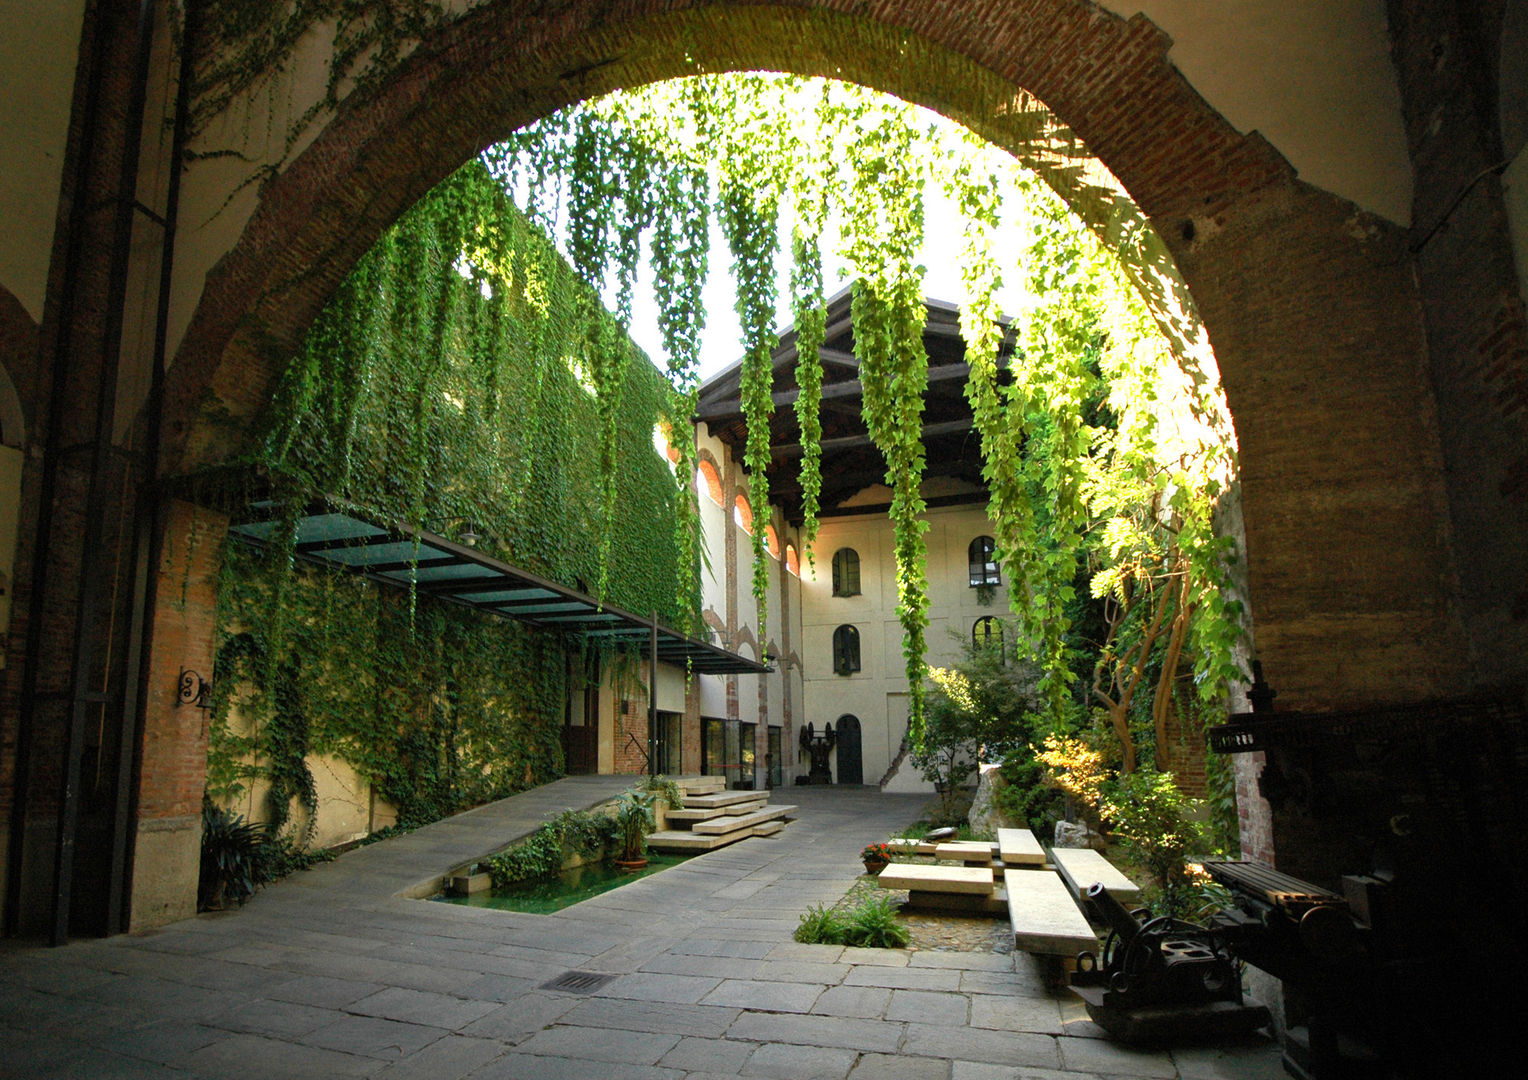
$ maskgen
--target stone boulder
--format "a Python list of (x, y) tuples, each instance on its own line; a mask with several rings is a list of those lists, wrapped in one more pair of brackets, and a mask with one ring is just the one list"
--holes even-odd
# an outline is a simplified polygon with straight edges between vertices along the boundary
[(998, 828), (1017, 828), (1028, 827), (1026, 822), (1014, 819), (1000, 810), (995, 801), (996, 794), (1006, 786), (997, 764), (981, 764), (979, 768), (978, 782), (967, 819), (973, 833), (977, 835), (995, 835)]

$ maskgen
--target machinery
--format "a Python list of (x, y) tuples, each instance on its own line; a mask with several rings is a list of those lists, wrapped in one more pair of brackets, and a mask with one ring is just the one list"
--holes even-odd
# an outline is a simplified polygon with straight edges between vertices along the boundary
[(1096, 920), (1110, 927), (1100, 956), (1081, 954), (1071, 989), (1086, 1003), (1090, 1018), (1123, 1042), (1148, 1044), (1227, 1037), (1248, 1032), (1271, 1022), (1267, 1008), (1243, 1000), (1238, 962), (1215, 930), (1170, 917), (1149, 917), (1140, 922), (1099, 884), (1093, 884), (1084, 894)]

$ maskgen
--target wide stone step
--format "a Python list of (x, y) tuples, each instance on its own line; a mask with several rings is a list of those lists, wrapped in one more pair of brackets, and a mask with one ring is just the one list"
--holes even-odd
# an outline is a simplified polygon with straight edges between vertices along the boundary
[(712, 807), (703, 807), (693, 808), (687, 803), (683, 810), (671, 810), (666, 813), (667, 820), (671, 822), (700, 822), (723, 816), (748, 812), (765, 807), (768, 803), (767, 795), (756, 799), (754, 802)]
[(1044, 865), (1046, 861), (1045, 850), (1029, 829), (1000, 829), (998, 831), (998, 844), (1002, 861), (1011, 866), (1027, 864), (1034, 865)]
[(725, 777), (714, 775), (703, 776), (699, 775), (674, 777), (674, 781), (686, 795), (697, 795), (717, 793), (725, 790), (726, 781)]
[(757, 801), (762, 797), (767, 799), (769, 794), (756, 791), (723, 791), (685, 798), (685, 809), (700, 809), (733, 806), (744, 803)]
[(745, 826), (723, 834), (707, 834), (688, 831), (661, 831), (650, 834), (647, 839), (648, 848), (662, 852), (701, 852), (710, 851), (753, 836), (769, 836), (778, 833), (785, 825), (785, 821), (778, 819)]
[(1073, 897), (1081, 897), (1093, 883), (1102, 883), (1109, 894), (1127, 905), (1139, 898), (1140, 888), (1097, 851), (1085, 848), (1052, 848), (1051, 859)]
[(992, 895), (995, 883), (991, 868), (892, 863), (885, 868), (877, 878), (881, 888), (915, 891)]
[(694, 823), (691, 828), (693, 832), (709, 835), (719, 835), (760, 824), (775, 819), (783, 817), (797, 810), (795, 805), (769, 805), (742, 815), (731, 815)]
[(1017, 949), (1034, 954), (1073, 957), (1083, 951), (1097, 951), (1098, 938), (1059, 876), (1051, 871), (1034, 871), (1025, 873), (1014, 872), (1005, 877), (1005, 886), (1008, 896), (1008, 910)]

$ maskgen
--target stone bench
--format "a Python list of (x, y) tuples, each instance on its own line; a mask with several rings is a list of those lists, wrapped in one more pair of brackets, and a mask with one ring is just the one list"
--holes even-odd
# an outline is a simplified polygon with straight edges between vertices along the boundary
[(989, 896), (994, 892), (995, 882), (991, 869), (984, 867), (961, 867), (919, 864), (891, 863), (878, 875), (878, 883), (881, 888), (925, 892), (968, 894)]
[(1097, 952), (1098, 938), (1059, 875), (1048, 871), (1008, 874), (1005, 878), (1008, 911), (1017, 950), (1039, 955), (1071, 958), (1083, 951)]
[(999, 828), (998, 833), (998, 846), (1002, 862), (1008, 866), (1044, 866), (1046, 862), (1046, 854), (1042, 846), (1029, 829), (1007, 829)]
[(1074, 898), (1080, 899), (1094, 882), (1103, 884), (1107, 892), (1127, 907), (1139, 898), (1140, 888), (1097, 851), (1085, 848), (1052, 848), (1051, 859), (1066, 886)]

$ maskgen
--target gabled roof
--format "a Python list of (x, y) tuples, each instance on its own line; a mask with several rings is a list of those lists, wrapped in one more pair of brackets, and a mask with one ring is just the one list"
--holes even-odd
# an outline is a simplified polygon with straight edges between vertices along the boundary
[[(828, 300), (825, 339), (820, 351), (823, 373), (821, 416), (822, 475), (821, 516), (867, 512), (867, 507), (844, 508), (843, 504), (865, 488), (884, 482), (886, 467), (883, 456), (870, 440), (862, 415), (862, 391), (850, 317), (851, 290), (846, 288)], [(926, 478), (951, 478), (984, 490), (979, 443), (965, 389), (970, 370), (960, 332), (958, 305), (927, 299), (923, 341), (929, 360), (929, 383), (925, 398), (923, 433), (926, 451)], [(770, 501), (781, 507), (788, 521), (799, 524), (803, 513), (799, 471), (801, 455), (800, 430), (794, 408), (799, 392), (795, 371), (797, 334), (793, 326), (785, 331), (772, 355), (774, 413), (771, 420), (772, 461), (768, 471)], [(741, 460), (747, 430), (741, 403), (741, 365), (738, 361), (711, 378), (701, 387), (696, 417)], [(1011, 345), (1005, 345), (999, 357), (1010, 355)]]
[[(657, 660), (703, 674), (762, 674), (771, 670), (766, 665), (609, 604), (445, 538), (331, 498), (313, 504), (296, 520), (296, 557), (326, 567), (359, 574), (382, 585), (400, 588), (412, 586), (422, 595), (581, 638), (589, 643), (629, 644), (648, 652), (655, 632)], [(246, 519), (230, 526), (229, 536), (247, 543), (265, 546), (282, 519), (281, 506), (272, 500), (252, 504)]]

